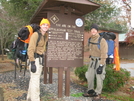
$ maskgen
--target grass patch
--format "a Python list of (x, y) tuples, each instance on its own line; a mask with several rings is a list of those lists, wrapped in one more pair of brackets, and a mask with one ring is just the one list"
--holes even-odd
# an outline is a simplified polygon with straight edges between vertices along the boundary
[(117, 95), (113, 93), (113, 94), (103, 92), (102, 95), (102, 97), (104, 97), (111, 100), (120, 101), (134, 101), (134, 99), (132, 98), (129, 97), (131, 96), (123, 95)]
[(83, 93), (78, 93), (74, 94), (71, 94), (71, 96), (76, 97), (81, 97)]

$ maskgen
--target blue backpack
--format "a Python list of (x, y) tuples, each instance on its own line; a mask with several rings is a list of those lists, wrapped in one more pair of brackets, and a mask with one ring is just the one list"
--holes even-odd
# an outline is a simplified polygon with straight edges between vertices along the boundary
[(108, 45), (108, 54), (107, 52), (108, 56), (110, 56), (114, 54), (114, 40), (116, 39), (116, 35), (114, 33), (110, 32), (103, 32), (98, 34), (100, 35), (100, 36), (97, 43), (90, 42), (91, 38), (88, 39), (88, 47), (89, 45), (89, 44), (93, 44), (98, 46), (99, 50), (100, 48), (100, 42), (103, 37), (106, 41)]

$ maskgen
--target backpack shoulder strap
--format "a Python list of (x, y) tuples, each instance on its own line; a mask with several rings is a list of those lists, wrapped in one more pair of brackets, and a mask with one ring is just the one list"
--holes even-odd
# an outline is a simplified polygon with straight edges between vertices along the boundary
[(102, 38), (100, 36), (97, 43), (95, 43), (90, 41), (91, 39), (90, 37), (88, 40), (88, 45), (89, 47), (90, 43), (95, 45), (99, 45)]
[(100, 48), (100, 44), (101, 40), (103, 37), (104, 36), (100, 36), (98, 40), (98, 43), (96, 43), (90, 42), (91, 38), (88, 39), (88, 45), (89, 47), (90, 43), (96, 45), (98, 45), (99, 50)]
[(103, 37), (104, 36), (100, 36), (98, 40), (99, 45), (101, 41), (101, 40)]
[(37, 47), (39, 40), (40, 42), (41, 37), (41, 33), (38, 31), (37, 30), (38, 36), (38, 37), (36, 45)]
[(98, 44), (99, 42), (98, 47), (100, 50), (100, 44), (101, 40), (103, 37), (104, 36), (100, 36), (98, 40)]
[(88, 45), (89, 47), (90, 43), (91, 38), (89, 38), (88, 41)]

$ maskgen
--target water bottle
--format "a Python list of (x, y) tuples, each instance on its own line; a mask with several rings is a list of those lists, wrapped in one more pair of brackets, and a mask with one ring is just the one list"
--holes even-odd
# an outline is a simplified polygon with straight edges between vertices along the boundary
[(24, 61), (25, 61), (26, 57), (26, 53), (27, 51), (26, 50), (22, 50), (21, 53), (22, 55), (21, 60)]
[(21, 53), (22, 55), (26, 55), (27, 50), (26, 52), (26, 50), (22, 50)]

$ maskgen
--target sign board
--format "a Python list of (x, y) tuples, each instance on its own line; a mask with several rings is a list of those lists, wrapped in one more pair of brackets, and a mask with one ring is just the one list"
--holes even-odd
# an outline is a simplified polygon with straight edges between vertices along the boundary
[(83, 48), (84, 34), (84, 21), (82, 17), (79, 17), (75, 15), (64, 15), (64, 14), (48, 12), (47, 14), (47, 18), (48, 18), (51, 24), (50, 28), (49, 29), (49, 38), (48, 43), (46, 63), (46, 67), (78, 67), (83, 66), (83, 54), (84, 46)]

